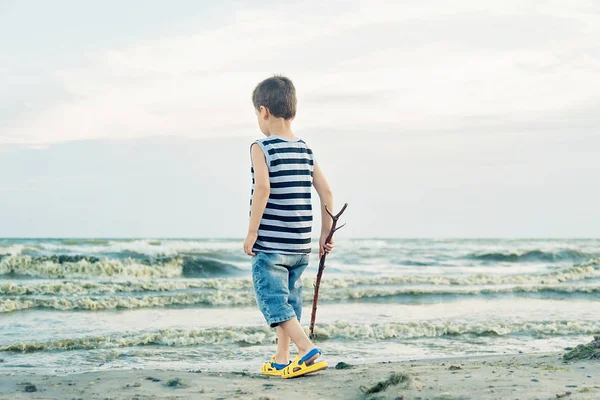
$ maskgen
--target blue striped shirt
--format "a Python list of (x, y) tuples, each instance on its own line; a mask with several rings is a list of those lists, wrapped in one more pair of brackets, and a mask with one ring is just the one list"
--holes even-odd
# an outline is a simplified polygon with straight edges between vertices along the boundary
[[(270, 195), (258, 231), (258, 238), (252, 250), (272, 253), (295, 254), (311, 253), (312, 206), (311, 201), (311, 191), (313, 179), (314, 162), (313, 153), (303, 140), (290, 140), (273, 135), (256, 141), (264, 152), (269, 172), (270, 188)], [(252, 196), (254, 192), (254, 168), (251, 168), (252, 178)], [(252, 200), (250, 200), (250, 210), (252, 205)]]

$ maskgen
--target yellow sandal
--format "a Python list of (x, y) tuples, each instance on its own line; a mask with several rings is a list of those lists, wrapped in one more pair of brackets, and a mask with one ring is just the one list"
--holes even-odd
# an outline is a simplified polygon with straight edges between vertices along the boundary
[(275, 362), (275, 357), (272, 357), (271, 359), (264, 364), (261, 368), (261, 373), (265, 375), (272, 376), (282, 376), (282, 372), (285, 367), (290, 364), (279, 364)]
[(316, 372), (328, 368), (327, 362), (323, 361), (317, 363), (313, 363), (309, 365), (306, 364), (306, 361), (318, 354), (319, 356), (321, 353), (320, 349), (315, 348), (301, 358), (297, 356), (294, 361), (287, 366), (283, 368), (281, 376), (285, 379), (293, 378), (303, 376), (307, 374)]

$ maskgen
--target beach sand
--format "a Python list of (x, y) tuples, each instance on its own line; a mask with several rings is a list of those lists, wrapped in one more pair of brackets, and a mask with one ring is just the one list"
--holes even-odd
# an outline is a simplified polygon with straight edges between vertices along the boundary
[[(0, 399), (193, 399), (432, 399), (600, 399), (600, 360), (588, 360), (565, 363), (562, 359), (563, 353), (536, 353), (493, 356), (476, 356), (413, 360), (396, 363), (385, 363), (358, 365), (348, 369), (335, 369), (333, 365), (327, 370), (311, 376), (289, 380), (273, 377), (266, 377), (252, 371), (222, 372), (204, 370), (192, 371), (146, 370), (112, 370), (56, 376), (30, 373), (0, 373)], [(379, 382), (388, 380), (393, 376), (398, 383), (388, 386), (386, 390), (366, 395), (360, 390), (374, 386)], [(171, 383), (173, 387), (166, 384), (177, 377), (182, 384)], [(26, 392), (33, 388), (26, 385), (35, 385), (37, 392)]]

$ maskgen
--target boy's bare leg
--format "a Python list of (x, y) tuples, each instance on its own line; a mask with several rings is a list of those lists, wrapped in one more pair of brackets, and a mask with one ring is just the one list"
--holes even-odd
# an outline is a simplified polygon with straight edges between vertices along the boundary
[[(281, 327), (284, 332), (294, 343), (298, 349), (298, 355), (301, 357), (305, 356), (307, 353), (315, 347), (314, 345), (308, 337), (300, 324), (296, 318), (293, 318), (284, 322), (280, 323), (279, 327)], [(311, 364), (318, 356), (318, 354), (308, 360), (307, 360), (306, 364)]]
[(275, 354), (275, 362), (279, 364), (283, 364), (288, 365), (290, 358), (290, 338), (285, 332), (281, 326), (277, 326), (277, 350)]

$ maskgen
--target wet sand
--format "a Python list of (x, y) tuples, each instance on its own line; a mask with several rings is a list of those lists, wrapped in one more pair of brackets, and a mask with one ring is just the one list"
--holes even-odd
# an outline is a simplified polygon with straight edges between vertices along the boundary
[[(333, 365), (327, 370), (311, 376), (289, 380), (273, 377), (266, 377), (252, 371), (222, 372), (205, 370), (189, 371), (154, 370), (111, 370), (58, 376), (30, 373), (0, 373), (0, 399), (109, 399), (114, 400), (129, 399), (340, 399), (558, 399), (600, 399), (600, 360), (587, 360), (566, 363), (562, 360), (563, 352), (490, 356), (473, 356), (404, 361), (399, 363), (384, 363), (357, 365), (349, 369), (335, 369)], [(385, 381), (392, 382), (385, 390), (364, 394), (367, 390)]]

